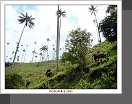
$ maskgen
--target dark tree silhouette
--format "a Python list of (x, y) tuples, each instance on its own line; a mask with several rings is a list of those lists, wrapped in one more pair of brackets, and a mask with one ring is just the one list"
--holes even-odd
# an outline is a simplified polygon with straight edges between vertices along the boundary
[(103, 34), (103, 35), (108, 41), (112, 42), (117, 41), (117, 8), (114, 4), (113, 6), (111, 5), (107, 8), (106, 12), (111, 14), (108, 16), (100, 22), (100, 30)]

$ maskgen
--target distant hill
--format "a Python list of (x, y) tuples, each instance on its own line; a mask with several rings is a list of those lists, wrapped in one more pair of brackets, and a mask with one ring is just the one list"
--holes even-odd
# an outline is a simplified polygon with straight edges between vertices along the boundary
[[(21, 88), (26, 89), (30, 88), (31, 89), (116, 89), (117, 87), (117, 42), (111, 43), (105, 41), (101, 43), (97, 45), (96, 45), (88, 51), (86, 56), (87, 60), (87, 67), (88, 68), (84, 69), (84, 73), (81, 73), (81, 69), (76, 65), (77, 64), (73, 65), (69, 62), (61, 63), (60, 61), (59, 71), (56, 70), (56, 61), (54, 60), (46, 62), (26, 63), (15, 63), (13, 67), (13, 69), (11, 69), (11, 65), (10, 64), (7, 68), (6, 66), (6, 76), (5, 80), (6, 84), (6, 88), (16, 88), (20, 89)], [(109, 52), (109, 60), (104, 59), (103, 58), (101, 63), (101, 61), (95, 62), (93, 59), (92, 55), (98, 53), (106, 53), (104, 52)], [(45, 74), (48, 69), (50, 69), (52, 73), (50, 77), (47, 77)]]

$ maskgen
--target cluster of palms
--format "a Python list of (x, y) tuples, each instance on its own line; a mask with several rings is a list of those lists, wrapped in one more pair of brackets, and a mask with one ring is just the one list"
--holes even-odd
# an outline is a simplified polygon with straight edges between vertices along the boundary
[[(48, 61), (49, 59), (49, 51), (48, 53), (49, 49), (48, 47), (50, 39), (48, 37), (47, 39), (47, 45), (42, 45), (40, 48), (40, 50), (36, 50), (36, 46), (37, 42), (35, 41), (34, 43), (34, 47), (33, 51), (29, 52), (31, 51), (27, 51), (32, 54), (31, 61), (29, 62), (36, 62), (36, 61), (39, 55), (40, 57), (39, 62)], [(20, 62), (25, 62), (26, 56), (27, 52), (26, 54), (28, 46), (27, 44), (25, 48), (24, 49), (24, 45), (20, 45), (20, 50), (18, 50), (18, 54), (16, 59), (18, 59), (15, 61)], [(15, 52), (13, 51), (12, 50), (11, 56), (10, 58), (7, 54), (6, 58), (6, 62), (12, 62), (13, 61), (13, 57)], [(52, 56), (52, 60), (55, 60), (56, 59), (55, 55), (56, 53), (56, 49), (54, 43), (53, 46), (52, 51), (53, 49)], [(60, 57), (61, 55), (61, 47), (60, 49)], [(10, 43), (7, 43), (8, 47)]]
[[(25, 62), (26, 54), (28, 45), (27, 44), (25, 49), (23, 49), (23, 45), (22, 44), (20, 50), (16, 50), (20, 53), (19, 54), (17, 57), (17, 61), (20, 62)], [(15, 51), (13, 51), (11, 53), (11, 57), (9, 57), (9, 55), (6, 56), (6, 60), (4, 61), (8, 62), (12, 62), (13, 61), (13, 57), (15, 53)], [(8, 47), (10, 43), (7, 43)], [(20, 58), (21, 56), (21, 60)], [(17, 44), (18, 44), (18, 43), (17, 42)]]
[[(25, 23), (21, 34), (18, 42), (17, 43), (16, 50), (12, 52), (12, 55), (14, 54), (14, 58), (12, 57), (11, 60), (13, 60), (13, 64), (15, 62), (16, 56), (17, 58), (17, 60), (18, 62), (20, 58), (20, 54), (17, 57), (17, 53), (18, 52), (19, 52), (20, 43), (25, 27), (27, 27), (28, 26), (31, 30), (35, 24), (31, 21), (35, 19), (36, 18), (32, 18), (32, 14), (30, 17), (27, 12), (26, 14), (21, 13), (21, 17), (20, 15), (18, 21), (20, 24)], [(61, 22), (61, 17), (66, 17), (66, 12), (61, 10), (59, 7), (59, 6), (58, 4), (58, 9), (56, 15), (57, 13), (57, 36), (56, 47), (56, 49), (54, 44), (53, 46), (53, 58), (51, 59), (56, 59), (57, 61), (57, 68), (58, 70), (59, 62), (59, 51), (61, 50), (60, 45), (60, 38)], [(40, 54), (39, 52), (40, 57), (40, 61), (44, 61), (45, 57), (46, 58), (45, 54), (47, 51), (47, 60), (49, 60), (48, 47), (48, 43), (46, 47), (46, 45), (43, 45), (40, 49)], [(90, 9), (89, 7), (89, 9), (92, 15), (93, 13), (95, 17), (95, 20), (92, 22), (95, 22), (98, 30), (99, 40), (100, 43), (101, 41), (100, 33), (99, 31), (99, 27), (96, 16), (96, 11), (97, 13), (96, 6), (95, 8), (92, 4)], [(36, 55), (38, 54), (35, 50), (36, 44), (38, 43), (34, 42), (34, 51), (33, 49), (32, 54), (33, 54), (31, 62), (33, 62), (34, 61), (34, 57), (36, 58), (35, 60), (36, 60), (38, 56)], [(23, 49), (23, 53), (21, 57), (21, 63), (23, 59), (24, 60), (23, 62), (25, 61), (26, 53), (28, 45), (27, 45), (26, 49)], [(47, 39), (47, 43), (51, 40)], [(21, 48), (20, 51), (21, 54), (21, 52), (22, 48)], [(21, 45), (21, 47), (24, 47), (22, 45)], [(56, 58), (55, 56), (56, 53)]]

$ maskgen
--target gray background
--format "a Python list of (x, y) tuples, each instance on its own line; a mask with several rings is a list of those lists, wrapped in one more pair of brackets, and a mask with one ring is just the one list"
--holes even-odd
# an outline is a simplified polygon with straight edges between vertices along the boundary
[[(132, 78), (131, 77), (132, 70), (130, 67), (131, 60), (132, 54), (131, 56), (132, 51), (131, 46), (130, 48), (132, 36), (130, 31), (132, 26), (132, 9), (131, 11), (132, 7), (130, 1), (132, 0), (123, 0), (123, 7), (122, 20), (123, 18), (122, 25), (122, 51), (123, 57), (122, 55), (122, 60), (123, 66), (122, 64), (122, 69), (123, 77), (122, 75), (123, 81), (123, 86), (122, 91), (123, 89), (123, 94), (119, 95), (104, 95), (100, 94), (94, 95), (95, 94), (89, 95), (24, 95), (0, 95), (0, 102), (4, 102), (2, 104), (52, 104), (50, 103), (59, 104), (63, 104), (67, 103), (71, 104), (83, 104), (87, 103), (96, 104), (119, 104), (129, 104), (132, 102), (131, 97), (132, 99), (131, 88), (132, 88), (131, 81)], [(10, 100), (10, 103), (9, 102)]]

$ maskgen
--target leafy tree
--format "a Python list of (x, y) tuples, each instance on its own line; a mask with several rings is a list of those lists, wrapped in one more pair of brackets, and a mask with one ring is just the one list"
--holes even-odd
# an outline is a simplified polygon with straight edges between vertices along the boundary
[(117, 10), (117, 5), (109, 5), (107, 8), (106, 13), (110, 13), (111, 14)]
[[(90, 39), (91, 33), (87, 32), (86, 29), (82, 30), (81, 28), (77, 28), (76, 30), (73, 30), (69, 33), (68, 38), (66, 41), (66, 45), (64, 46), (66, 46), (66, 50), (68, 50), (69, 55), (67, 53), (65, 53), (65, 57), (66, 56), (68, 55), (68, 57), (67, 57), (69, 60), (70, 62), (71, 60), (72, 64), (79, 64), (80, 68), (83, 70), (85, 67), (86, 69), (86, 57), (85, 57), (88, 50), (91, 46), (92, 39)], [(64, 57), (64, 54), (63, 55)]]
[(33, 28), (34, 24), (32, 21), (33, 20), (36, 18), (32, 18), (32, 14), (30, 17), (27, 12), (25, 16), (22, 12), (20, 17), (19, 15), (18, 23), (19, 21), (20, 24), (25, 23), (25, 25), (24, 26), (21, 34), (17, 45), (14, 57), (13, 62), (14, 64), (16, 56), (18, 51), (20, 42), (22, 37), (22, 35), (26, 26), (28, 26), (30, 29)]
[(65, 63), (65, 62), (70, 60), (70, 54), (68, 52), (64, 52), (62, 55), (62, 57), (61, 62)]
[(116, 41), (117, 41), (117, 7), (115, 6), (110, 5), (107, 9), (106, 12), (109, 13), (110, 13), (110, 15), (106, 17), (106, 18), (101, 21), (100, 26), (100, 32), (102, 32), (104, 37), (109, 41), (111, 42)]

